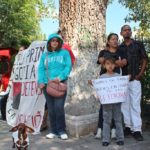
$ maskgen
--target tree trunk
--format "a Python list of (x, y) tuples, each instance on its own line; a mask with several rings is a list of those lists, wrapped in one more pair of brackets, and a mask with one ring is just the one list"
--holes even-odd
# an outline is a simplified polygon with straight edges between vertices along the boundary
[(83, 114), (92, 113), (96, 111), (99, 106), (98, 102), (93, 94), (92, 89), (87, 83), (88, 80), (96, 77), (99, 72), (99, 67), (97, 67), (96, 62), (98, 55), (99, 51), (104, 47), (105, 39), (105, 16), (106, 12), (107, 0), (60, 0), (60, 9), (59, 13), (60, 23), (60, 27), (63, 32), (63, 36), (64, 36), (66, 41), (71, 45), (73, 50), (77, 53), (77, 60), (70, 77), (69, 84), (70, 86), (68, 94), (68, 102), (66, 107), (67, 113), (75, 115), (79, 115)]

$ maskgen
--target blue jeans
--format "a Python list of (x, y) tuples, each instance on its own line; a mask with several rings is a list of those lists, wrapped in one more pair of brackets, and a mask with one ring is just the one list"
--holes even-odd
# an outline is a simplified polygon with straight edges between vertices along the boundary
[(116, 129), (116, 138), (117, 142), (120, 141), (124, 141), (124, 136), (122, 122), (121, 106), (121, 103), (117, 103), (113, 104), (103, 104), (103, 137), (102, 141), (104, 142), (108, 142), (109, 144), (110, 140), (110, 128), (112, 121), (113, 118), (115, 123)]
[[(98, 124), (98, 128), (104, 129), (103, 128), (103, 105), (101, 104), (99, 111), (99, 115)], [(111, 129), (115, 129), (116, 128), (115, 124), (114, 119), (112, 119), (111, 128)]]
[(59, 98), (54, 97), (50, 95), (46, 92), (46, 88), (44, 88), (43, 91), (45, 96), (48, 109), (49, 116), (51, 128), (51, 132), (59, 135), (65, 132), (66, 127), (65, 120), (65, 114), (64, 107), (66, 96), (68, 94), (66, 94), (63, 96)]

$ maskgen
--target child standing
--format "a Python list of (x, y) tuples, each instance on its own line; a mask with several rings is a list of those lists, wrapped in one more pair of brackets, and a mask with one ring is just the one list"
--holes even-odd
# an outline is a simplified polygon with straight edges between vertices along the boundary
[[(121, 103), (116, 103), (112, 104), (103, 104), (103, 122), (102, 141), (102, 145), (104, 146), (108, 146), (110, 142), (110, 128), (112, 120), (113, 118), (116, 128), (116, 136), (117, 144), (120, 145), (124, 145), (124, 136), (122, 122), (121, 107)], [(101, 75), (100, 78), (109, 78), (117, 76), (121, 76), (119, 74), (114, 72), (115, 66), (115, 59), (111, 57), (106, 57), (104, 61), (104, 66), (106, 70), (106, 73)]]

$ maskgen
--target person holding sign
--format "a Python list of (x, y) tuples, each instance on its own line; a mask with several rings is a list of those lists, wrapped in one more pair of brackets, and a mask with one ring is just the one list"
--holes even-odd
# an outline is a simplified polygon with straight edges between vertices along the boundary
[[(108, 146), (110, 142), (110, 128), (112, 121), (113, 118), (116, 127), (116, 136), (117, 144), (121, 146), (122, 145), (124, 145), (124, 136), (122, 124), (122, 120), (121, 107), (121, 102), (117, 102), (119, 103), (107, 104), (103, 104), (103, 121), (102, 144), (104, 146)], [(106, 73), (101, 75), (100, 78), (109, 78), (113, 77), (120, 76), (120, 74), (114, 72), (115, 68), (115, 59), (111, 57), (106, 57), (104, 61), (104, 65), (106, 69)]]
[[(125, 132), (125, 136), (131, 135), (138, 141), (143, 141), (142, 131), (141, 108), (141, 104), (140, 106), (141, 100), (141, 85), (140, 80), (144, 74), (144, 72), (146, 68), (148, 57), (145, 50), (144, 46), (142, 42), (131, 39), (132, 31), (131, 32), (131, 27), (128, 25), (124, 25), (121, 29), (121, 35), (123, 36), (124, 40), (124, 42), (119, 46), (119, 50), (120, 49), (126, 53), (127, 57), (128, 65), (124, 68), (123, 69), (123, 75), (127, 75), (130, 74), (131, 76), (131, 78), (129, 84), (129, 96), (126, 101), (122, 104), (122, 110), (124, 118), (125, 127), (124, 134)], [(133, 135), (132, 133), (133, 131)]]
[(67, 50), (62, 49), (63, 41), (61, 37), (57, 34), (53, 34), (49, 36), (47, 44), (47, 51), (42, 54), (39, 65), (38, 70), (38, 82), (39, 86), (43, 91), (45, 96), (48, 109), (49, 116), (51, 128), (51, 132), (47, 135), (46, 134), (46, 138), (52, 139), (58, 136), (63, 140), (69, 139), (65, 131), (66, 126), (65, 123), (65, 116), (64, 107), (66, 96), (67, 90), (66, 92), (63, 96), (59, 97), (55, 97), (47, 93), (47, 92), (46, 88), (49, 80), (55, 82), (55, 83), (59, 83), (61, 82), (66, 83), (68, 77), (70, 73), (72, 67), (71, 60), (69, 53)]
[[(125, 56), (124, 52), (118, 49), (118, 35), (116, 33), (112, 33), (108, 35), (106, 47), (104, 50), (100, 51), (98, 58), (97, 64), (101, 64), (100, 76), (101, 75), (105, 73), (106, 73), (106, 67), (105, 69), (104, 64), (105, 58), (110, 57), (114, 58), (115, 62), (115, 66), (114, 71), (115, 72), (119, 74), (122, 74), (122, 68), (124, 68), (124, 67), (127, 63), (126, 54)], [(96, 138), (101, 138), (101, 134), (103, 127), (103, 118), (102, 109), (102, 105), (100, 106), (99, 115), (98, 128), (97, 133), (95, 137)], [(114, 122), (112, 119), (112, 124), (111, 137), (114, 138), (115, 136), (115, 127)]]

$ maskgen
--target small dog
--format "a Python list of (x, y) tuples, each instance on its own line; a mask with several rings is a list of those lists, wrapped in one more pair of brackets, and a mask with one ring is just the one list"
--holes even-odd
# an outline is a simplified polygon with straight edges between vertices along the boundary
[(13, 132), (12, 136), (13, 140), (13, 144), (12, 148), (18, 147), (17, 148), (17, 150), (22, 150), (20, 149), (27, 150), (27, 148), (29, 144), (29, 138), (27, 133), (33, 133), (34, 131), (33, 129), (27, 126), (23, 123), (21, 123), (19, 124), (11, 129), (10, 128), (10, 132)]

